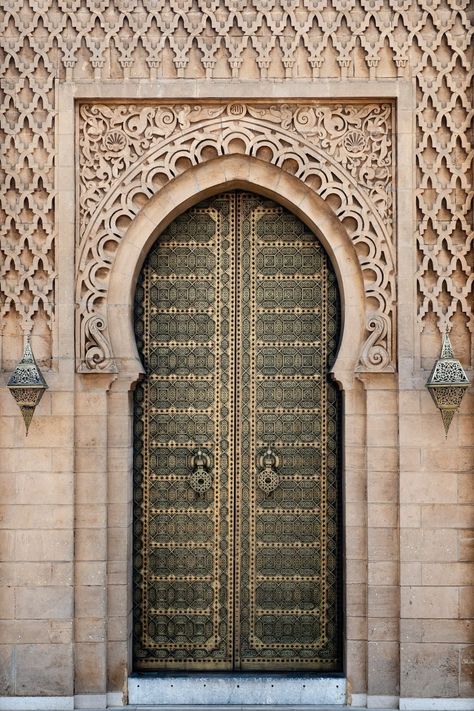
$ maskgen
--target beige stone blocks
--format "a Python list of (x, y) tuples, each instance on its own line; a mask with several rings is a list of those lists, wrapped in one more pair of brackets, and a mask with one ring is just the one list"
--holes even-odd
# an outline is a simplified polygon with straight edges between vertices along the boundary
[(468, 505), (461, 501), (455, 505), (443, 503), (436, 505), (424, 506), (422, 510), (422, 525), (427, 528), (442, 528), (469, 529), (473, 528), (474, 518), (474, 506)]
[(12, 530), (24, 530), (29, 529), (40, 530), (46, 528), (50, 528), (54, 530), (68, 529), (72, 527), (73, 515), (73, 507), (65, 505), (28, 505), (22, 504), (14, 507), (0, 505), (0, 527)]
[(375, 445), (364, 451), (367, 461), (367, 468), (371, 471), (379, 471), (394, 472), (398, 473), (399, 469), (399, 458), (400, 454), (397, 446), (388, 447)]
[(445, 472), (433, 471), (428, 473), (424, 471), (402, 471), (400, 474), (400, 499), (401, 503), (424, 503), (428, 504), (435, 503), (453, 503), (457, 502), (457, 476), (455, 472)]
[(126, 689), (126, 682), (129, 671), (129, 647), (127, 641), (110, 641), (107, 645), (107, 685), (109, 690), (121, 691)]
[(474, 563), (458, 562), (452, 562), (448, 565), (441, 563), (430, 563), (422, 563), (422, 580), (423, 584), (429, 586), (433, 585), (444, 586), (455, 586), (472, 585), (474, 581)]
[(474, 599), (473, 588), (472, 583), (470, 586), (464, 587), (459, 588), (459, 617), (473, 620), (474, 616)]
[(458, 500), (467, 504), (474, 504), (474, 471), (463, 473), (458, 473)]
[(365, 527), (361, 526), (351, 526), (349, 531), (347, 532), (346, 545), (346, 558), (353, 560), (367, 560), (367, 531)]
[(76, 561), (105, 561), (107, 558), (107, 542), (105, 536), (98, 536), (96, 530), (84, 528), (82, 529), (77, 529), (75, 535), (75, 557)]
[(14, 616), (15, 608), (15, 604), (14, 589), (11, 587), (5, 585), (0, 588), (0, 619), (12, 619)]
[(73, 644), (23, 644), (16, 647), (16, 660), (15, 691), (16, 695), (33, 696), (52, 696), (61, 695), (68, 696), (74, 693), (73, 680)]
[(388, 471), (381, 471), (368, 469), (367, 476), (367, 496), (369, 503), (389, 503), (397, 505), (398, 499), (398, 477), (394, 472)]
[(106, 610), (106, 602), (105, 587), (101, 585), (76, 585), (75, 590), (75, 615), (77, 619), (84, 617), (104, 617)]
[(72, 560), (73, 552), (73, 532), (70, 530), (53, 530), (49, 531), (43, 530), (38, 531), (30, 530), (15, 532), (15, 555), (14, 559), (18, 561), (63, 561)]
[(73, 612), (73, 599), (71, 587), (43, 586), (41, 587), (17, 588), (15, 595), (15, 614), (17, 619), (30, 619), (34, 620), (45, 619), (71, 619)]
[(368, 692), (370, 695), (393, 696), (397, 696), (399, 692), (399, 659), (400, 653), (398, 640), (396, 641), (370, 641), (368, 645)]
[(346, 613), (348, 617), (366, 618), (367, 614), (367, 585), (364, 583), (348, 583), (346, 586), (347, 601), (346, 606)]
[(20, 586), (50, 586), (68, 586), (72, 584), (72, 579), (73, 566), (72, 561), (56, 562), (38, 562), (11, 561), (0, 563), (0, 578), (5, 585)]
[[(359, 457), (358, 448), (349, 447), (346, 449), (348, 462), (345, 474), (344, 486), (345, 494), (345, 499), (348, 503), (353, 502), (366, 502), (366, 479), (365, 464), (358, 466)], [(355, 460), (354, 464), (350, 463)]]
[(419, 528), (421, 525), (421, 506), (417, 504), (407, 504), (401, 503), (399, 507), (400, 525), (400, 529), (415, 528)]
[(393, 503), (371, 503), (368, 507), (368, 524), (370, 528), (398, 528), (398, 507), (393, 505)]
[[(451, 562), (456, 560), (458, 553), (458, 534), (456, 530), (446, 528), (426, 529), (409, 527), (400, 532), (400, 538), (401, 560), (432, 562), (441, 561)], [(442, 565), (443, 569), (446, 569), (446, 565)]]
[(423, 585), (420, 586), (409, 586), (401, 588), (401, 618), (423, 619), (424, 618), (428, 619), (439, 618), (443, 619), (458, 618), (459, 593), (456, 587), (443, 587)]
[[(395, 561), (398, 559), (399, 539), (399, 534), (397, 528), (386, 528), (378, 527), (374, 530), (371, 530), (369, 534), (368, 547), (368, 557), (369, 561)], [(369, 504), (369, 513), (371, 507)], [(369, 517), (370, 520), (370, 512)]]
[(78, 448), (85, 447), (96, 447), (105, 446), (106, 442), (106, 430), (107, 424), (105, 416), (91, 415), (81, 415), (76, 417), (76, 445)]
[(401, 692), (403, 696), (427, 698), (432, 697), (455, 697), (459, 695), (459, 668), (460, 658), (458, 645), (431, 643), (427, 644), (413, 643), (402, 643), (400, 651), (401, 667)]
[[(457, 415), (455, 426), (445, 442), (430, 411), (431, 404), (423, 391), (420, 398), (423, 427), (410, 429), (410, 417), (402, 428), (403, 439), (408, 445), (401, 459), (402, 469), (400, 477), (400, 534), (401, 576), (401, 692), (403, 696), (442, 697), (473, 696), (469, 646), (473, 639), (472, 618), (474, 611), (472, 540), (473, 517), (472, 492), (472, 438), (470, 447), (460, 446), (460, 427), (461, 417)], [(467, 661), (464, 669), (461, 661), (465, 653)]]
[[(76, 423), (77, 443), (75, 462), (76, 473), (75, 484), (75, 649), (74, 680), (76, 693), (106, 693), (105, 669), (106, 659), (105, 653), (107, 634), (106, 624), (107, 604), (107, 442), (106, 392), (92, 390), (79, 393), (78, 401), (78, 415)], [(93, 417), (88, 416), (93, 411)]]
[[(86, 618), (77, 618), (74, 625), (75, 641), (80, 642), (87, 643), (102, 642), (106, 641), (107, 636), (106, 621), (103, 617), (88, 617)], [(90, 613), (94, 612), (92, 609)]]
[(378, 589), (376, 586), (398, 586), (399, 576), (399, 563), (396, 557), (390, 560), (371, 560), (370, 563), (367, 577), (369, 585), (374, 587), (374, 591)]
[(381, 617), (372, 617), (368, 622), (367, 630), (368, 638), (372, 641), (389, 641), (398, 643), (400, 635), (399, 624), (399, 619), (392, 617), (385, 618)]
[(437, 619), (410, 619), (402, 620), (401, 625), (400, 637), (402, 642), (445, 643), (464, 643), (468, 644), (472, 642), (474, 633), (474, 623), (472, 619), (466, 620), (461, 619), (457, 620)]
[(106, 561), (77, 561), (75, 565), (75, 584), (81, 586), (91, 586), (104, 585), (106, 581)]
[(114, 617), (108, 617), (107, 632), (107, 637), (109, 642), (123, 642), (128, 640), (131, 621), (128, 615), (124, 616)]
[(399, 692), (399, 512), (399, 490), (398, 397), (394, 379), (388, 375), (383, 375), (378, 382), (373, 376), (362, 376), (366, 387), (367, 465), (366, 472), (367, 528), (368, 591), (367, 596), (367, 691), (369, 695), (395, 698)]
[(105, 674), (106, 656), (106, 647), (105, 642), (76, 642), (75, 647), (75, 692), (79, 694), (86, 693), (106, 693), (106, 678)]
[(457, 531), (458, 543), (458, 559), (461, 561), (474, 561), (474, 529), (462, 529)]
[[(42, 519), (44, 524), (49, 525), (50, 517), (62, 515), (64, 525), (59, 527), (67, 527), (71, 507), (64, 503), (70, 501), (73, 493), (73, 476), (70, 471), (62, 472), (54, 472), (51, 466), (51, 472), (21, 472), (16, 475), (16, 493), (15, 502), (19, 505), (27, 505), (34, 501), (43, 515)], [(50, 512), (41, 505), (51, 504)], [(30, 523), (34, 522), (29, 518)]]
[[(470, 644), (469, 646), (463, 647), (460, 650), (460, 668), (459, 691), (461, 696), (471, 697), (474, 684), (474, 645)], [(470, 641), (472, 643), (473, 640), (472, 635)]]
[(348, 685), (351, 693), (367, 693), (367, 655), (368, 643), (364, 640), (348, 640), (346, 646), (346, 664)]
[(0, 645), (11, 644), (33, 644), (37, 643), (50, 644), (65, 644), (73, 642), (72, 625), (72, 620), (35, 620), (27, 619), (23, 620), (14, 619), (10, 620), (0, 620)]
[(74, 406), (72, 392), (57, 387), (54, 374), (45, 374), (51, 387), (36, 411), (27, 440), (18, 411), (7, 408), (9, 422), (3, 432), (5, 446), (0, 455), (0, 576), (1, 583), (0, 604), (0, 695), (70, 695), (73, 691), (73, 576), (74, 538), (73, 414)]
[(399, 598), (400, 592), (398, 586), (380, 585), (369, 586), (368, 593), (369, 618), (380, 618), (398, 617), (399, 605)]
[(14, 653), (14, 648), (13, 644), (6, 644), (2, 642), (0, 645), (0, 692), (4, 695), (13, 695), (15, 692), (15, 676)]
[(398, 418), (392, 414), (387, 415), (383, 414), (374, 415), (370, 414), (367, 418), (367, 437), (368, 444), (378, 448), (380, 446), (391, 448), (398, 440)]

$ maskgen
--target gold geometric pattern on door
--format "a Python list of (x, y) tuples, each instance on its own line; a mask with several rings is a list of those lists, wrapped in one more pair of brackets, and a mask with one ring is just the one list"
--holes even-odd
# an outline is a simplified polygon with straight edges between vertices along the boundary
[(229, 192), (207, 200), (179, 216), (158, 239), (145, 261), (135, 295), (135, 331), (146, 374), (134, 395), (134, 657), (136, 670), (340, 670), (341, 664), (339, 505), (339, 395), (328, 375), (338, 347), (339, 305), (336, 277), (322, 245), (302, 221), (274, 202), (251, 193)]

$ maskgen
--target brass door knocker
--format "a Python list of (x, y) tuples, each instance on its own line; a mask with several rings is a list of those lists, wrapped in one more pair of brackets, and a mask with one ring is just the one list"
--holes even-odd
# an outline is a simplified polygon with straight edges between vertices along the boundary
[(210, 469), (210, 457), (200, 449), (199, 449), (193, 457), (193, 471), (189, 478), (189, 482), (192, 489), (201, 495), (211, 488), (213, 483), (213, 478)]
[(260, 470), (257, 475), (257, 485), (267, 494), (271, 493), (280, 485), (280, 478), (276, 470), (279, 465), (279, 458), (273, 450), (269, 446), (266, 451), (258, 457), (258, 463)]

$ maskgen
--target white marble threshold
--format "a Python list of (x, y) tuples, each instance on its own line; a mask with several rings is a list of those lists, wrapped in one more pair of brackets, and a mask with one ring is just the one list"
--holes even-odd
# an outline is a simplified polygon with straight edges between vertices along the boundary
[(342, 677), (324, 677), (307, 674), (215, 673), (196, 673), (192, 675), (168, 673), (164, 674), (142, 675), (138, 674), (130, 676), (128, 682), (129, 704), (161, 706), (179, 704), (218, 705), (287, 705), (291, 706), (312, 705), (344, 705), (346, 701), (346, 679)]

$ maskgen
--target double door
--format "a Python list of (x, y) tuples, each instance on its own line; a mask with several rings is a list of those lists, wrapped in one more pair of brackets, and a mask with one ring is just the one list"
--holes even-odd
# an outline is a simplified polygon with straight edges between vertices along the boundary
[(339, 305), (336, 279), (326, 253), (314, 234), (294, 215), (268, 199), (244, 192), (228, 192), (203, 202), (179, 216), (156, 241), (142, 269), (136, 293), (134, 329), (147, 375), (135, 392), (134, 421), (134, 660), (136, 670), (335, 670), (340, 668), (339, 566), (338, 393), (327, 376), (337, 349)]

